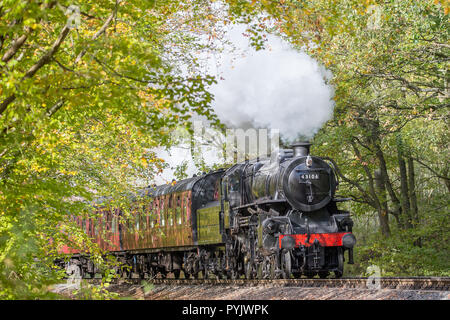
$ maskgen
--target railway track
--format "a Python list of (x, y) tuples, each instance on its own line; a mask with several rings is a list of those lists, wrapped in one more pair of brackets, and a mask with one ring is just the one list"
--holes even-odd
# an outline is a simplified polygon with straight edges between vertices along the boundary
[[(239, 279), (235, 280), (209, 279), (153, 279), (145, 279), (134, 278), (130, 279), (119, 279), (116, 283), (140, 284), (144, 281), (157, 285), (196, 286), (255, 286), (288, 287), (305, 287), (312, 288), (316, 287), (343, 288), (377, 289), (377, 280), (365, 278), (315, 279), (283, 279), (251, 280)], [(446, 277), (414, 278), (385, 277), (379, 279), (379, 289), (386, 289), (413, 290), (427, 290), (450, 291), (450, 278)]]

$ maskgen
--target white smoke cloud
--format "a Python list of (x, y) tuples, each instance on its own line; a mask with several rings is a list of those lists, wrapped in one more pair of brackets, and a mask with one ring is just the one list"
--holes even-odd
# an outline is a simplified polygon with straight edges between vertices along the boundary
[(268, 35), (268, 44), (266, 50), (255, 51), (246, 44), (247, 39), (242, 34), (246, 29), (242, 26), (235, 26), (229, 33), (231, 41), (239, 48), (245, 48), (247, 53), (244, 58), (237, 59), (231, 64), (229, 57), (221, 57), (225, 60), (220, 72), (223, 79), (211, 88), (215, 96), (213, 107), (219, 118), (226, 124), (233, 127), (246, 127), (250, 124), (256, 127), (279, 129), (281, 134), (292, 140), (300, 134), (311, 138), (327, 120), (331, 119), (334, 107), (333, 96), (333, 88), (326, 84), (325, 79), (329, 79), (332, 75), (306, 54), (291, 48), (289, 44), (275, 36)]

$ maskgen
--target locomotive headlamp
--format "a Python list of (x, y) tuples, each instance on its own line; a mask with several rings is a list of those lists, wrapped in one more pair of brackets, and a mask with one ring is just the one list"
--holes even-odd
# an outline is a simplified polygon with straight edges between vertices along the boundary
[(354, 235), (349, 233), (350, 234), (345, 234), (342, 239), (342, 242), (344, 247), (349, 249), (353, 248), (356, 243), (356, 239)]
[(312, 159), (310, 155), (308, 155), (306, 159), (306, 163), (307, 167), (311, 167), (312, 165)]
[(295, 246), (295, 239), (293, 237), (289, 236), (286, 236), (282, 238), (281, 243), (281, 247), (284, 249), (290, 250), (294, 248)]

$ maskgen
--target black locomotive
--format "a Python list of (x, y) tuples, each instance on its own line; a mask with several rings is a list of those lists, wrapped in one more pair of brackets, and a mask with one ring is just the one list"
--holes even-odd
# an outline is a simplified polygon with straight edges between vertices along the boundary
[(353, 264), (353, 250), (356, 240), (351, 232), (353, 223), (348, 212), (338, 210), (335, 203), (348, 199), (334, 199), (337, 183), (334, 167), (334, 161), (309, 155), (310, 143), (297, 143), (287, 150), (272, 154), (271, 159), (258, 159), (234, 165), (222, 175), (222, 208), (222, 213), (230, 215), (230, 229), (226, 236), (228, 250), (235, 265), (242, 264), (242, 268), (247, 278), (260, 277), (265, 278), (284, 277), (299, 277), (303, 274), (310, 277), (317, 274), (321, 277), (326, 277), (330, 272), (334, 272), (336, 277), (341, 277), (343, 273), (344, 251), (348, 251), (349, 264)]

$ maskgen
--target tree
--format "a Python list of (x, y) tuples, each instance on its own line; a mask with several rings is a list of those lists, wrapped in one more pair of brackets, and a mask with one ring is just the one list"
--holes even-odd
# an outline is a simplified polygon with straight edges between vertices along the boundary
[(194, 113), (204, 116), (214, 123), (219, 123), (210, 108), (212, 96), (206, 88), (216, 80), (202, 73), (199, 53), (206, 50), (218, 50), (216, 42), (220, 43), (218, 22), (227, 18), (207, 2), (194, 0), (180, 1), (57, 1), (47, 0), (39, 1), (5, 0), (0, 3), (0, 204), (0, 298), (25, 298), (48, 297), (48, 284), (58, 280), (58, 275), (39, 266), (50, 266), (59, 246), (67, 242), (95, 254), (100, 263), (102, 253), (91, 243), (84, 233), (69, 221), (70, 214), (92, 215), (91, 202), (94, 198), (107, 195), (116, 201), (116, 205), (123, 204), (139, 184), (146, 185), (164, 165), (151, 148), (169, 144), (170, 131), (176, 126), (185, 125)]

